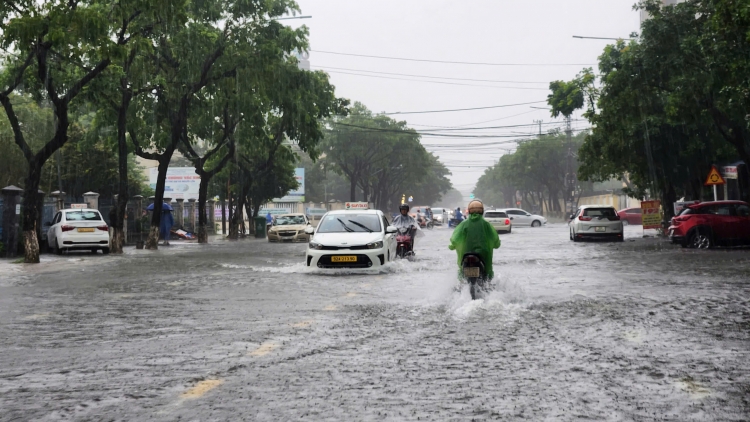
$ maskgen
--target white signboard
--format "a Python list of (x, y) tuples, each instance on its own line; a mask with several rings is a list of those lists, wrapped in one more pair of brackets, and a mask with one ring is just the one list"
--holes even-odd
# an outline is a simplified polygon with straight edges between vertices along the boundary
[(311, 216), (320, 216), (324, 215), (327, 211), (327, 209), (323, 208), (306, 208), (306, 215)]
[(88, 204), (86, 203), (81, 203), (79, 204), (71, 204), (71, 209), (86, 209), (88, 208)]
[[(195, 173), (195, 168), (191, 167), (169, 167), (167, 171), (164, 193), (164, 197), (175, 199), (198, 199), (200, 183), (200, 176)], [(158, 173), (158, 168), (150, 168), (149, 182), (151, 189), (156, 189)]]
[(724, 179), (737, 179), (738, 177), (738, 170), (737, 166), (723, 166), (721, 172)]
[(16, 204), (15, 210), (15, 214), (18, 215), (20, 214), (21, 208), (21, 204)]
[(289, 214), (291, 213), (291, 209), (285, 208), (269, 208), (261, 207), (259, 210), (258, 215), (261, 216), (266, 216), (269, 212), (272, 216), (276, 215)]
[(304, 178), (305, 174), (305, 168), (295, 168), (295, 178), (298, 183), (298, 188), (295, 190), (289, 192), (285, 197), (273, 199), (273, 202), (304, 202), (305, 194), (305, 182)]
[(369, 204), (366, 202), (346, 202), (345, 205), (345, 209), (348, 210), (365, 210), (369, 209)]

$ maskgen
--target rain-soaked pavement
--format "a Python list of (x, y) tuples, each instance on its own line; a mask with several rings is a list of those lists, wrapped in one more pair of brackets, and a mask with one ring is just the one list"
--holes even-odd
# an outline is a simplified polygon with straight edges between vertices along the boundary
[(79, 254), (43, 257), (43, 263), (32, 267), (0, 261), (0, 420), (270, 420), (595, 420), (745, 421), (750, 420), (750, 250), (696, 251), (674, 247), (656, 239), (642, 239), (640, 228), (629, 227), (627, 243), (571, 243), (564, 224), (534, 229), (515, 228), (495, 256), (497, 290), (486, 299), (472, 302), (466, 287), (456, 292), (455, 257), (446, 247), (451, 231), (441, 228), (425, 233), (415, 262), (401, 261), (378, 273), (321, 272), (303, 267), (305, 244), (270, 244), (252, 239), (235, 242), (218, 241), (208, 247), (185, 243), (153, 252), (128, 249), (125, 257)]

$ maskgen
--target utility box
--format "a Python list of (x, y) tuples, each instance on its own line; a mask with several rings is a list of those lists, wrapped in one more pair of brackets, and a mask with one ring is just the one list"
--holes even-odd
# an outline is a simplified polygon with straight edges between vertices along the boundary
[(266, 236), (266, 218), (264, 217), (259, 216), (254, 218), (255, 226), (255, 238), (265, 238)]

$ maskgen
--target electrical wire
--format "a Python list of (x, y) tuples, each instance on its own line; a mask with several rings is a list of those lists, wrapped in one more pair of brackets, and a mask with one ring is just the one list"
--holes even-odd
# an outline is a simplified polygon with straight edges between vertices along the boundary
[(505, 83), (528, 84), (543, 84), (548, 85), (550, 82), (517, 81), (492, 80), (482, 79), (461, 78), (449, 77), (442, 77), (427, 75), (421, 75), (397, 73), (377, 71), (373, 71), (361, 69), (342, 68), (338, 67), (320, 66), (314, 66), (315, 68), (324, 70), (328, 69), (368, 73), (388, 75), (399, 76), (417, 77), (435, 79), (455, 80), (462, 81), (484, 82)]
[(441, 113), (448, 112), (468, 111), (490, 109), (502, 108), (518, 106), (534, 104), (542, 103), (546, 103), (546, 100), (542, 100), (538, 101), (524, 103), (510, 104), (493, 106), (456, 109), (437, 110), (427, 111), (398, 112), (382, 113), (380, 114), (385, 115), (391, 115), (414, 114)]
[(444, 85), (465, 86), (485, 88), (510, 89), (548, 91), (548, 88), (539, 88), (517, 87), (486, 85), (468, 84), (451, 82), (433, 81), (415, 79), (411, 79), (392, 77), (375, 75), (371, 75), (339, 71), (330, 71), (329, 69), (328, 73), (341, 74), (374, 78), (380, 79), (397, 80), (426, 83), (439, 84)]
[(370, 55), (347, 53), (318, 50), (309, 50), (317, 53), (326, 54), (347, 56), (393, 60), (419, 62), (439, 63), (450, 64), (473, 65), (496, 66), (595, 66), (595, 64), (565, 63), (499, 63), (477, 62), (449, 61), (444, 60), (422, 59)]

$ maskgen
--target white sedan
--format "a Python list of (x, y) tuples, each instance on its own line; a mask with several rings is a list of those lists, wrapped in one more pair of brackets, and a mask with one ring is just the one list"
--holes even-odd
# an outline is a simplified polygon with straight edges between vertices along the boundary
[(58, 254), (62, 254), (63, 250), (89, 250), (93, 252), (100, 250), (107, 255), (110, 251), (108, 227), (98, 210), (92, 209), (65, 209), (57, 213), (52, 222), (46, 223), (49, 227), (47, 237), (49, 251)]
[(498, 209), (495, 211), (501, 211), (506, 213), (512, 222), (513, 226), (524, 226), (539, 227), (547, 224), (547, 219), (540, 215), (532, 214), (522, 209), (510, 208), (505, 208), (503, 209)]
[(575, 214), (571, 215), (570, 228), (570, 240), (575, 242), (587, 238), (607, 238), (620, 241), (624, 241), (623, 232), (623, 224), (615, 208), (611, 206), (593, 205), (583, 205), (578, 208)]
[(306, 263), (307, 267), (330, 268), (373, 268), (382, 266), (396, 258), (395, 227), (389, 224), (384, 214), (378, 210), (343, 210), (326, 212), (315, 230), (311, 226), (305, 231), (313, 236), (310, 240), (306, 254)]

